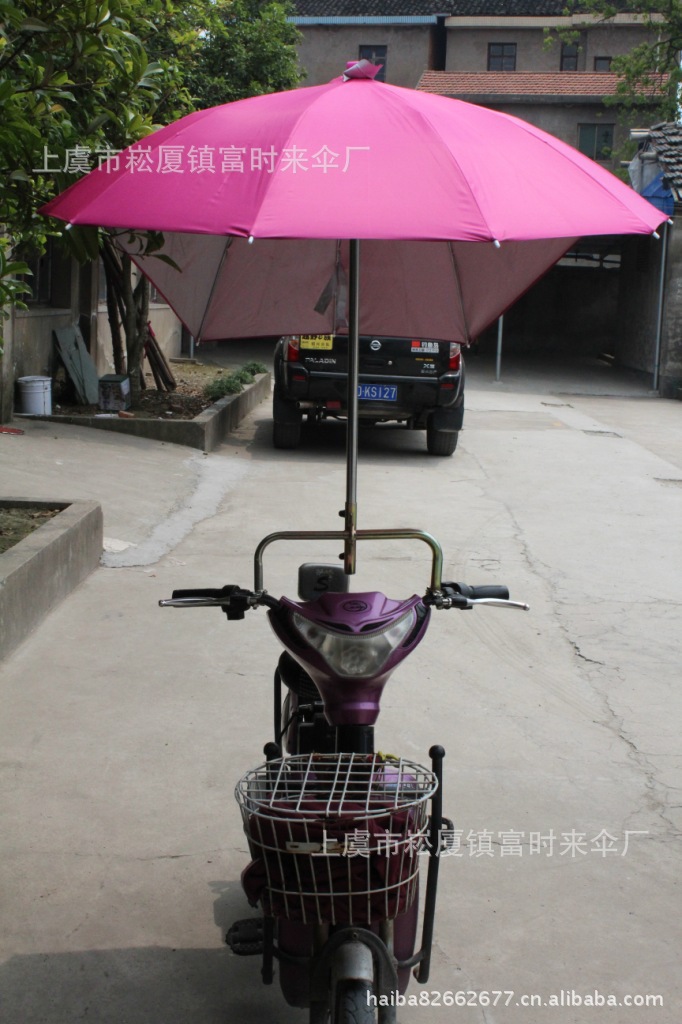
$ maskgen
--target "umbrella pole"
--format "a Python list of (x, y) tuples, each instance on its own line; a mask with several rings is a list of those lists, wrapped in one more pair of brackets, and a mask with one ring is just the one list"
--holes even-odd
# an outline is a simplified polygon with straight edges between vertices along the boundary
[(347, 406), (348, 410), (346, 444), (346, 501), (344, 513), (345, 523), (344, 562), (344, 570), (347, 575), (355, 574), (356, 568), (357, 496), (358, 427), (359, 337), (359, 273), (360, 245), (359, 240), (350, 240), (349, 295), (348, 384)]

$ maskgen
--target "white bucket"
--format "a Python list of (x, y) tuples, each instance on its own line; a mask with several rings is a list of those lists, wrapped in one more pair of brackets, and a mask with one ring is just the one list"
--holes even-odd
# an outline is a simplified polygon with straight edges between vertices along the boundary
[(51, 378), (39, 376), (25, 376), (18, 379), (21, 409), (23, 414), (46, 415), (51, 415), (52, 409)]

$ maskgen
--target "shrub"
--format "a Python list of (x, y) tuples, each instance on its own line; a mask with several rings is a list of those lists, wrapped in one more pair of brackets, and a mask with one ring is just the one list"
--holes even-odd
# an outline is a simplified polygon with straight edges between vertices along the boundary
[(228, 395), (240, 393), (243, 389), (243, 382), (237, 378), (233, 373), (229, 375), (220, 377), (212, 381), (204, 387), (204, 395), (212, 401), (216, 401)]
[(243, 368), (243, 370), (253, 375), (263, 374), (267, 372), (267, 367), (262, 363), (257, 361), (253, 361), (246, 364)]
[(212, 401), (217, 401), (227, 395), (238, 394), (243, 390), (243, 386), (253, 383), (254, 375), (267, 372), (267, 367), (258, 362), (251, 362), (235, 372), (219, 377), (207, 384), (204, 389), (204, 395)]

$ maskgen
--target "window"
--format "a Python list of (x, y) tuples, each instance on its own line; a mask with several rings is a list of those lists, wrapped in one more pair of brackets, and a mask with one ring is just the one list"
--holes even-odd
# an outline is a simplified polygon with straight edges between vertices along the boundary
[(488, 71), (516, 71), (516, 43), (490, 43), (488, 46)]
[(612, 58), (609, 56), (599, 56), (594, 58), (594, 72), (607, 72), (611, 70), (611, 66)]
[(595, 160), (607, 160), (611, 158), (614, 144), (614, 124), (578, 124), (578, 148), (582, 153)]
[(22, 297), (28, 306), (49, 306), (51, 301), (52, 279), (52, 262), (53, 250), (52, 239), (48, 239), (46, 251), (41, 255), (31, 256), (25, 260), (32, 274), (22, 275), (22, 279), (32, 291)]
[(373, 64), (378, 64), (382, 65), (380, 70), (375, 77), (377, 81), (386, 81), (387, 55), (387, 45), (359, 45), (359, 60), (366, 59)]
[(561, 50), (561, 56), (560, 71), (578, 71), (578, 48), (577, 44), (563, 44)]

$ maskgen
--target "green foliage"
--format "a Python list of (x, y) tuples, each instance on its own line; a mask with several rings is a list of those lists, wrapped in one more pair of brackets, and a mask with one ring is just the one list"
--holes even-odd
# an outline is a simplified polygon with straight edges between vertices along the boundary
[[(30, 287), (20, 278), (25, 275), (30, 275), (31, 271), (26, 263), (21, 261), (12, 261), (8, 256), (9, 244), (7, 239), (0, 236), (0, 293), (4, 292), (7, 297), (7, 302), (12, 303), (19, 308), (27, 308), (22, 297), (30, 294)], [(2, 319), (7, 319), (9, 314), (5, 308), (0, 307), (0, 327)], [(2, 333), (0, 328), (0, 358), (3, 354)]]
[[(6, 239), (0, 236), (0, 283), (7, 291), (16, 305), (25, 308), (25, 304), (20, 297), (30, 293), (30, 288), (21, 278), (25, 275), (31, 275), (31, 270), (24, 261), (12, 261), (8, 256), (9, 247)], [(4, 318), (8, 316), (7, 311), (1, 310)]]
[[(74, 168), (83, 170), (195, 108), (295, 85), (299, 78), (294, 49), (297, 32), (286, 22), (287, 4), (262, 0), (75, 0), (0, 0), (0, 220), (9, 252), (21, 259), (43, 251), (49, 234), (62, 234), (62, 226), (50, 226), (35, 210), (74, 181)], [(84, 249), (73, 232), (67, 240), (79, 259), (92, 258), (92, 244)], [(0, 278), (0, 305), (13, 300), (4, 278)]]
[(568, 0), (566, 14), (573, 15), (574, 23), (572, 27), (559, 30), (556, 36), (564, 43), (575, 43), (579, 41), (580, 15), (587, 15), (608, 24), (617, 14), (636, 14), (649, 33), (648, 39), (634, 47), (626, 54), (614, 57), (610, 68), (619, 76), (616, 96), (605, 97), (604, 103), (631, 112), (633, 124), (644, 106), (648, 123), (678, 119), (678, 90), (682, 81), (679, 57), (682, 46), (682, 0)]
[[(38, 207), (74, 181), (73, 166), (88, 168), (99, 155), (124, 147), (149, 133), (155, 126), (155, 114), (171, 94), (179, 107), (190, 104), (176, 70), (148, 57), (144, 41), (156, 32), (149, 15), (164, 9), (163, 0), (93, 0), (65, 3), (60, 0), (23, 0), (22, 4), (0, 0), (0, 218), (10, 251), (25, 257), (43, 251), (48, 234), (61, 234), (61, 227), (57, 229), (35, 215)], [(0, 304), (12, 298), (0, 283)]]
[[(82, 262), (98, 258), (106, 237), (97, 229), (51, 224), (35, 213), (44, 203), (73, 183), (77, 170), (82, 172), (161, 127), (196, 108), (295, 85), (299, 78), (294, 48), (297, 32), (286, 21), (288, 4), (263, 0), (0, 0), (0, 307), (18, 305), (31, 288), (17, 278), (29, 271), (23, 261), (44, 252), (48, 236), (60, 237), (71, 253)], [(132, 377), (146, 317), (140, 315), (144, 289), (132, 288), (129, 262), (123, 262), (110, 308), (121, 310)], [(161, 236), (149, 235), (141, 243), (151, 255), (160, 248)]]
[(253, 361), (246, 364), (242, 369), (253, 376), (262, 374), (268, 372), (266, 365), (258, 361)]
[(250, 362), (240, 369), (226, 375), (218, 377), (204, 387), (204, 395), (212, 401), (217, 401), (227, 395), (242, 393), (243, 387), (254, 382), (255, 375), (267, 372), (267, 367), (258, 362)]
[(197, 108), (204, 108), (252, 96), (291, 88), (297, 84), (301, 76), (295, 48), (299, 35), (296, 27), (285, 20), (293, 10), (290, 3), (277, 0), (232, 0), (229, 4), (223, 6), (220, 16), (206, 35), (196, 60), (186, 76), (186, 83), (192, 94)]
[(218, 377), (204, 387), (204, 395), (212, 401), (216, 401), (228, 395), (239, 394), (243, 389), (245, 382), (239, 378), (239, 373), (235, 373)]

